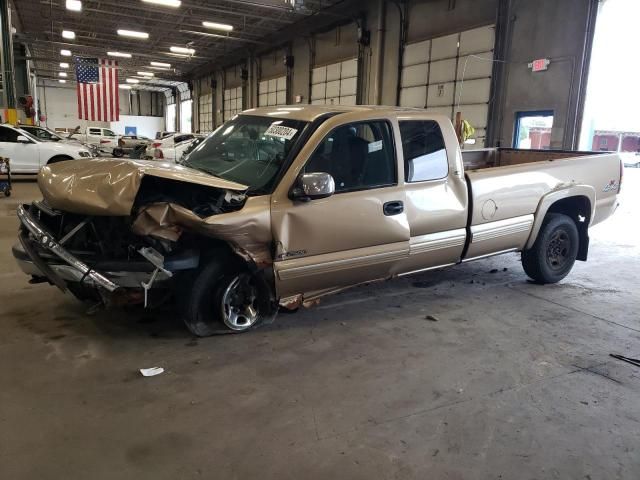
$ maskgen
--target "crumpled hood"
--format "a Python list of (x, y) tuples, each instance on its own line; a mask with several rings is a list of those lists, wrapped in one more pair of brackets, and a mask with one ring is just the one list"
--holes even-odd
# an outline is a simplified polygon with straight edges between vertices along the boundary
[(126, 216), (130, 213), (143, 177), (147, 175), (227, 190), (246, 192), (247, 186), (218, 178), (196, 170), (172, 163), (152, 161), (112, 159), (98, 159), (76, 160), (57, 163), (42, 168), (38, 176), (38, 185), (47, 203), (53, 208), (74, 213), (92, 215)]

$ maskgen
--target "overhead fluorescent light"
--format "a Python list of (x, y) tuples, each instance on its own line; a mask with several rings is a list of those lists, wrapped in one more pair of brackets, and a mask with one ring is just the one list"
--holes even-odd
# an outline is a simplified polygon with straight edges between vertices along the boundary
[(146, 77), (152, 77), (155, 75), (151, 72), (141, 71), (138, 71), (137, 74)]
[(228, 32), (233, 30), (233, 26), (228, 24), (224, 24), (215, 22), (204, 21), (203, 20), (202, 25), (207, 28), (217, 30), (226, 31)]
[(195, 54), (195, 50), (191, 48), (184, 47), (170, 46), (170, 51), (174, 53), (186, 55), (193, 55)]
[(120, 84), (119, 87), (121, 89), (125, 89), (130, 90), (132, 87), (129, 85), (124, 84)]
[(118, 35), (128, 37), (143, 39), (147, 39), (149, 38), (149, 34), (145, 32), (133, 31), (132, 30), (118, 29), (117, 32)]
[(66, 39), (70, 39), (72, 40), (76, 38), (75, 32), (67, 30), (63, 30), (62, 33), (62, 37)]
[(59, 77), (63, 77), (65, 78), (67, 77), (67, 73), (65, 72), (59, 72), (58, 75)]
[(66, 9), (73, 11), (81, 11), (82, 9), (82, 2), (79, 0), (66, 0)]
[(132, 56), (131, 54), (127, 53), (120, 52), (114, 51), (109, 51), (111, 52), (107, 52), (107, 55), (114, 57), (129, 58), (133, 57)]
[(181, 6), (181, 0), (142, 0), (143, 2), (148, 3), (160, 5), (163, 6), (172, 7), (176, 8)]
[(135, 84), (139, 83), (139, 80), (137, 79), (131, 78), (127, 78), (126, 81), (128, 83)]
[(71, 51), (66, 49), (62, 49), (60, 52), (61, 55), (64, 56), (70, 56), (72, 55)]
[(170, 68), (171, 66), (171, 64), (160, 62), (153, 62), (153, 61), (149, 63), (151, 64), (149, 65), (157, 67)]
[(59, 81), (58, 79), (59, 83), (66, 83), (66, 80), (64, 79), (59, 79)]
[(69, 64), (65, 62), (62, 62), (59, 64), (60, 68), (69, 68)]

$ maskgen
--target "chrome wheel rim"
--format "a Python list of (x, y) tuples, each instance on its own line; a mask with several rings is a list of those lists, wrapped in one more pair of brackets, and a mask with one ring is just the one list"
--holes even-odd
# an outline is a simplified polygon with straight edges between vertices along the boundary
[(256, 304), (257, 299), (256, 288), (248, 274), (240, 274), (231, 281), (223, 293), (222, 302), (222, 319), (226, 326), (232, 330), (237, 331), (243, 331), (252, 327), (258, 321), (258, 310)]
[(552, 235), (547, 248), (547, 262), (550, 268), (554, 270), (560, 270), (565, 267), (569, 259), (571, 247), (571, 241), (567, 232), (563, 230), (556, 230)]

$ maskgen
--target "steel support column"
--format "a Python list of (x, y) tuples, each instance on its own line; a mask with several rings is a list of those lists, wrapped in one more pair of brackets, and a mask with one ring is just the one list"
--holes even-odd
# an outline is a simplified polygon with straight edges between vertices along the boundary
[(3, 87), (4, 114), (2, 120), (13, 124), (17, 124), (17, 110), (15, 78), (15, 68), (13, 58), (13, 46), (9, 0), (0, 0), (0, 30), (1, 40), (0, 44), (1, 50), (2, 79)]

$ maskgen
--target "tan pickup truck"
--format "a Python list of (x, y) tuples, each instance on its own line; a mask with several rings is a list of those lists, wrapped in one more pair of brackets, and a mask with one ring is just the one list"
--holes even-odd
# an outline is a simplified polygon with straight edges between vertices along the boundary
[(521, 251), (525, 273), (539, 283), (556, 283), (568, 274), (576, 260), (587, 260), (589, 227), (609, 217), (617, 208), (623, 168), (618, 154), (494, 149), (461, 152), (450, 120), (418, 110), (383, 107), (292, 106), (247, 110), (213, 132), (179, 164), (109, 159), (65, 162), (43, 168), (37, 179), (45, 200), (18, 208), (22, 228), (13, 253), (23, 271), (39, 281), (52, 283), (82, 299), (92, 299), (115, 305), (133, 302), (150, 306), (176, 298), (188, 329), (198, 336), (227, 331), (240, 332), (273, 320), (279, 307), (292, 308), (349, 286), (439, 268), (500, 253)]

